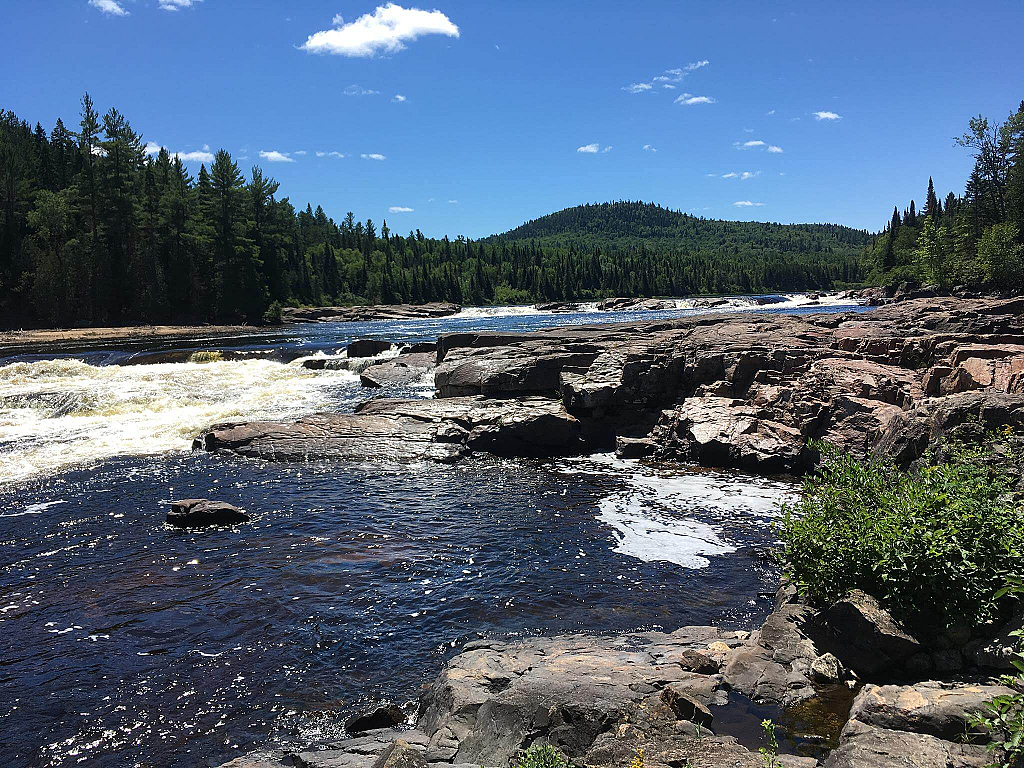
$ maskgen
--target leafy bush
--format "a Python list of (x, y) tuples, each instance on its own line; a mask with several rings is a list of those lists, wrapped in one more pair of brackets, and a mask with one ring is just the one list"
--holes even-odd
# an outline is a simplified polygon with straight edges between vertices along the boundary
[(824, 456), (820, 469), (806, 482), (801, 502), (784, 509), (782, 532), (784, 566), (801, 593), (822, 604), (838, 600), (854, 589), (862, 589), (904, 615), (925, 625), (977, 624), (993, 616), (994, 595), (1009, 577), (1024, 571), (1024, 511), (1011, 500), (1015, 475), (988, 447), (953, 444), (921, 470), (904, 472), (877, 462), (863, 462), (826, 446), (817, 446)]
[(274, 301), (268, 307), (263, 317), (264, 322), (268, 324), (281, 324), (282, 320), (282, 306), (280, 302)]

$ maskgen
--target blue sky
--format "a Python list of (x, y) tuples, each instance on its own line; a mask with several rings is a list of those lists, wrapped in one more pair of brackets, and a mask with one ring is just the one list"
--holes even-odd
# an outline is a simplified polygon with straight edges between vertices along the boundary
[(961, 191), (972, 161), (952, 140), (978, 112), (1002, 119), (1024, 98), (1024, 5), (1019, 0), (963, 2), (573, 2), (434, 0), (378, 10), (378, 0), (0, 0), (0, 40), (8, 65), (0, 69), (0, 106), (50, 130), (57, 116), (77, 125), (78, 100), (88, 89), (101, 111), (116, 106), (149, 141), (201, 159), (205, 147), (229, 149), (245, 171), (257, 163), (281, 182), (281, 193), (300, 206), (321, 204), (330, 216), (386, 219), (393, 230), (478, 237), (508, 229), (528, 219), (583, 202), (638, 198), (714, 218), (837, 223), (879, 230), (895, 205), (923, 199), (929, 174), (940, 192)]

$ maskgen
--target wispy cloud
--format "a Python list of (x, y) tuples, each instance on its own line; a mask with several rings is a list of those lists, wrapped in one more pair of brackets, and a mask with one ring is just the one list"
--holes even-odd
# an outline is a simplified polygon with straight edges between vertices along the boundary
[(378, 95), (379, 91), (376, 90), (366, 89), (357, 84), (353, 84), (346, 87), (343, 91), (344, 95), (349, 96), (357, 96)]
[(678, 82), (688, 75), (692, 72), (707, 66), (711, 63), (707, 60), (700, 60), (702, 61), (692, 62), (684, 67), (666, 70), (663, 74), (653, 78), (655, 82)]
[(597, 142), (585, 145), (584, 145), (577, 148), (577, 153), (592, 154), (597, 154), (600, 150), (600, 146)]
[(449, 199), (448, 202), (450, 204), (457, 204), (460, 202), (456, 199)]
[(730, 172), (722, 174), (721, 178), (726, 179), (732, 179), (734, 178), (742, 180), (747, 180), (755, 178), (761, 175), (761, 171), (753, 172), (745, 171), (743, 172)]
[(269, 151), (259, 151), (259, 157), (271, 163), (292, 163), (296, 162), (288, 153), (284, 153), (274, 150)]
[(366, 159), (379, 161), (383, 161), (387, 159), (385, 155), (378, 153), (362, 153), (361, 156), (362, 159)]
[(688, 93), (684, 93), (675, 99), (675, 103), (685, 105), (708, 104), (717, 103), (715, 98), (704, 96), (698, 96)]
[(392, 206), (388, 209), (390, 213), (401, 213), (414, 212), (414, 209), (410, 207), (400, 206)]
[(761, 207), (766, 204), (762, 202), (754, 202), (749, 200), (735, 201), (733, 205), (737, 207)]
[(345, 157), (343, 153), (336, 151), (317, 151), (316, 156), (320, 158), (327, 157), (341, 159)]
[(403, 103), (407, 101), (407, 97), (401, 94), (395, 94), (391, 101), (395, 103)]
[(131, 14), (116, 0), (89, 0), (89, 4), (106, 14), (116, 16), (127, 16)]
[(776, 153), (781, 154), (784, 150), (780, 146), (774, 145), (769, 145), (767, 151), (770, 153)]
[(673, 84), (667, 83), (662, 83), (661, 87), (664, 89), (670, 89), (674, 90), (677, 86)]
[(653, 146), (649, 144), (645, 144), (642, 148), (644, 152), (645, 151), (655, 153), (657, 152), (657, 149)]
[(213, 163), (214, 155), (211, 151), (209, 145), (204, 145), (202, 149), (198, 150), (183, 152), (173, 152), (167, 148), (153, 141), (148, 141), (143, 151), (148, 155), (156, 155), (163, 149), (167, 151), (171, 158), (178, 158), (183, 162)]
[(842, 119), (842, 116), (832, 111), (817, 111), (812, 113), (817, 121), (837, 121)]
[(777, 110), (773, 109), (766, 113), (767, 116), (771, 116), (775, 114)]
[(381, 54), (391, 54), (404, 50), (407, 43), (426, 35), (437, 34), (456, 38), (460, 36), (459, 28), (440, 10), (427, 11), (416, 8), (406, 8), (391, 2), (376, 8), (372, 14), (365, 14), (347, 25), (339, 14), (334, 17), (332, 29), (320, 31), (308, 37), (300, 49), (313, 53), (326, 53), (351, 57), (371, 57)]
[(741, 145), (745, 148), (753, 148), (762, 147), (766, 146), (766, 142), (759, 140), (748, 140)]
[(160, 0), (159, 8), (166, 11), (177, 11), (183, 8), (189, 8), (194, 6), (199, 3), (203, 2), (203, 0)]
[(293, 154), (297, 156), (304, 156), (308, 154), (308, 152), (304, 150), (300, 150), (292, 153)]
[(622, 90), (635, 94), (651, 91), (654, 87), (649, 83), (634, 83), (627, 86), (623, 86)]

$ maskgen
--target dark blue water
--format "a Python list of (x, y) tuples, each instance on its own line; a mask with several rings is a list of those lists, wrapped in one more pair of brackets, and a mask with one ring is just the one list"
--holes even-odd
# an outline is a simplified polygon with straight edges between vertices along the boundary
[[(774, 540), (770, 512), (790, 487), (742, 477), (599, 459), (550, 462), (475, 459), (453, 466), (276, 465), (174, 451), (152, 456), (106, 457), (86, 467), (33, 476), (0, 489), (0, 766), (211, 766), (268, 743), (313, 747), (341, 737), (345, 718), (381, 701), (408, 702), (462, 643), (483, 635), (614, 631), (713, 623), (751, 627), (769, 610), (775, 575), (762, 550)], [(113, 362), (143, 365), (203, 347), (295, 357), (319, 350), (336, 351), (358, 336), (418, 341), (452, 329), (518, 329), (595, 320), (595, 316), (492, 317), (294, 328), (253, 339), (77, 352), (94, 365)], [(162, 524), (168, 500), (195, 496), (225, 499), (246, 508), (254, 521), (233, 529), (181, 533)], [(347, 410), (359, 397), (353, 385), (325, 401)]]

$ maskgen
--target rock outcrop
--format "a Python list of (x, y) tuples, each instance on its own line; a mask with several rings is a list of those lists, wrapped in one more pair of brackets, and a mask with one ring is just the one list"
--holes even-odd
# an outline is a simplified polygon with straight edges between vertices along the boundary
[(291, 422), (253, 422), (213, 426), (198, 437), (192, 448), (272, 461), (304, 461), (325, 460), (405, 462), (427, 460), (451, 464), (474, 450), (502, 456), (533, 456), (576, 455), (589, 451), (578, 420), (569, 414), (558, 400), (534, 397), (512, 400), (497, 400), (477, 396), (444, 400), (401, 400), (383, 399), (367, 401), (352, 414), (317, 414)]
[(282, 310), (282, 322), (350, 322), (380, 320), (393, 320), (444, 317), (454, 315), (461, 311), (461, 306), (451, 303), (436, 302), (419, 305), (378, 305), (364, 306), (299, 308), (287, 307)]
[(218, 526), (228, 526), (246, 522), (250, 519), (248, 515), (236, 506), (222, 501), (214, 501), (203, 499), (189, 499), (172, 502), (171, 508), (166, 515), (166, 522), (173, 526), (181, 528), (198, 528)]

